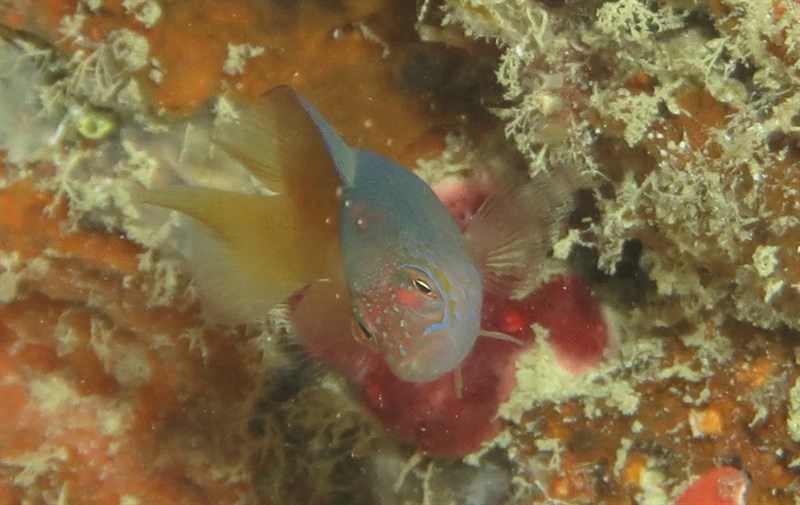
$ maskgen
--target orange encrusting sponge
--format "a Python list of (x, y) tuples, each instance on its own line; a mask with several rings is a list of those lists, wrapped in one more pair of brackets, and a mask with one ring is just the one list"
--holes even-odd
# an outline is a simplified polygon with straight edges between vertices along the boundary
[(0, 455), (0, 504), (62, 496), (77, 504), (125, 503), (124, 498), (139, 500), (131, 503), (234, 503), (250, 494), (249, 480), (240, 466), (248, 454), (242, 428), (254, 385), (248, 367), (257, 357), (246, 355), (243, 346), (231, 345), (236, 336), (199, 328), (195, 305), (182, 308), (147, 307), (147, 288), (136, 274), (138, 248), (120, 237), (96, 233), (67, 231), (67, 206), (34, 188), (30, 181), (22, 180), (0, 191), (0, 256), (14, 259), (3, 271), (3, 303), (0, 307)]

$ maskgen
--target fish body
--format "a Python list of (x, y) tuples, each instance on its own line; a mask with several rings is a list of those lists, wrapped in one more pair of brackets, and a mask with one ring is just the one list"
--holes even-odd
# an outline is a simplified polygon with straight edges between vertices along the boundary
[(457, 224), (428, 186), (414, 174), (388, 159), (366, 151), (357, 151), (355, 176), (350, 184), (343, 186), (340, 219), (342, 257), (353, 306), (356, 335), (376, 346), (394, 373), (402, 379), (415, 382), (428, 382), (456, 368), (471, 349), (478, 335), (483, 292), (480, 273)]
[(394, 373), (404, 381), (429, 382), (455, 369), (472, 348), (478, 336), (483, 293), (480, 273), (457, 223), (427, 184), (412, 172), (393, 161), (370, 151), (350, 148), (316, 109), (302, 97), (295, 95), (318, 130), (341, 182), (337, 192), (340, 202), (339, 222), (341, 255), (352, 308), (352, 333), (356, 339), (377, 349)]
[[(305, 295), (295, 310), (294, 321), (301, 341), (310, 342), (326, 332), (350, 332), (358, 341), (376, 348), (395, 375), (408, 382), (428, 382), (456, 369), (472, 348), (480, 333), (480, 315), (485, 285), (509, 287), (508, 279), (518, 279), (541, 253), (541, 231), (554, 220), (535, 218), (542, 204), (540, 196), (512, 190), (499, 193), (477, 212), (465, 234), (427, 184), (412, 172), (378, 154), (349, 147), (313, 105), (283, 85), (267, 93), (261, 103), (243, 110), (237, 124), (223, 125), (215, 135), (215, 142), (273, 191), (275, 196), (253, 196), (199, 188), (169, 188), (145, 192), (144, 201), (183, 212), (202, 224), (194, 249), (200, 259), (195, 268), (201, 291), (206, 292), (238, 320), (255, 319), (293, 293), (305, 288)], [(351, 314), (331, 314), (330, 307), (346, 306)], [(330, 321), (317, 321), (318, 314), (326, 314)]]

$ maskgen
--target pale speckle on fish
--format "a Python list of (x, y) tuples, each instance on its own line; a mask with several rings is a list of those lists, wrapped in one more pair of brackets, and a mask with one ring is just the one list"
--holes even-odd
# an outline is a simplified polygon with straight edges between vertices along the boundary
[[(267, 92), (260, 103), (243, 108), (238, 123), (219, 125), (214, 141), (277, 195), (256, 196), (196, 187), (172, 187), (145, 191), (143, 201), (183, 212), (202, 224), (195, 227), (192, 261), (200, 290), (211, 304), (235, 320), (257, 319), (293, 293), (307, 288), (296, 310), (299, 332), (308, 327), (325, 328), (325, 321), (308, 321), (320, 317), (343, 318), (321, 309), (323, 304), (350, 304), (349, 329), (357, 340), (378, 350), (395, 375), (408, 382), (428, 382), (457, 369), (481, 333), (480, 322), (484, 290), (511, 291), (545, 255), (553, 227), (567, 210), (568, 188), (543, 175), (535, 180), (513, 179), (488, 198), (463, 231), (429, 187), (412, 172), (378, 154), (349, 147), (311, 104), (284, 85)], [(330, 331), (344, 331), (331, 322)]]

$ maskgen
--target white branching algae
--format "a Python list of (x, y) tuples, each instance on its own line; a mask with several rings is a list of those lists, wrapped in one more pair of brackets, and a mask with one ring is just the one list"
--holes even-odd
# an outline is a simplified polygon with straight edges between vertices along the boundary
[(223, 71), (227, 74), (232, 76), (244, 73), (245, 66), (248, 60), (262, 55), (265, 52), (263, 47), (250, 44), (228, 44), (228, 56), (223, 65)]
[(158, 0), (123, 0), (122, 6), (147, 28), (153, 27), (161, 17), (162, 11)]
[[(800, 377), (798, 377), (790, 391), (788, 407), (787, 424), (790, 435), (794, 441), (800, 443)], [(799, 366), (800, 364), (800, 351), (798, 351), (796, 361)]]
[[(719, 11), (709, 14), (704, 5), (621, 0), (594, 5), (583, 1), (568, 9), (551, 9), (539, 2), (450, 1), (445, 21), (462, 26), (468, 34), (495, 39), (503, 49), (498, 75), (510, 105), (497, 113), (507, 121), (507, 135), (532, 162), (556, 167), (569, 163), (600, 174), (615, 187), (612, 193), (596, 194), (601, 214), (584, 241), (598, 250), (602, 270), (613, 272), (626, 240), (641, 239), (650, 275), (661, 297), (678, 303), (684, 318), (724, 309), (740, 320), (771, 329), (783, 325), (800, 329), (800, 263), (795, 259), (800, 242), (800, 173), (797, 148), (800, 75), (797, 71), (800, 6), (789, 2), (777, 12), (770, 3), (723, 0)], [(707, 30), (696, 26), (694, 15), (711, 17)], [(549, 96), (569, 98), (542, 100), (543, 89)]]

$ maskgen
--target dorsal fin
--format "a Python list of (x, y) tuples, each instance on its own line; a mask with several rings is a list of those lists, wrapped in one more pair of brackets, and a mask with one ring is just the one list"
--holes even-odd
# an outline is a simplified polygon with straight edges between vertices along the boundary
[(467, 226), (465, 233), (477, 263), (482, 271), (485, 290), (508, 295), (525, 283), (531, 275), (532, 268), (545, 259), (559, 224), (564, 220), (571, 209), (572, 193), (579, 185), (580, 178), (541, 172), (532, 178), (521, 175), (508, 175), (497, 191), (493, 192), (481, 206)]
[(332, 160), (335, 168), (339, 176), (346, 186), (352, 186), (354, 182), (356, 174), (356, 151), (348, 146), (341, 137), (313, 105), (302, 97), (295, 94), (295, 97), (305, 110), (317, 128)]
[(353, 152), (312, 105), (301, 97), (290, 86), (280, 85), (265, 93), (254, 103), (240, 108), (236, 120), (219, 122), (214, 132), (214, 142), (244, 166), (269, 189), (279, 193), (301, 191), (312, 180), (319, 180), (320, 176), (331, 176), (337, 173), (344, 179), (344, 172), (354, 172)]
[[(236, 122), (221, 123), (215, 130), (214, 141), (241, 163), (257, 178), (272, 190), (287, 197), (295, 204), (296, 221), (300, 222), (311, 235), (330, 235), (331, 231), (338, 233), (339, 202), (336, 193), (341, 181), (335, 169), (336, 158), (346, 159), (354, 153), (338, 136), (319, 114), (289, 86), (278, 86), (263, 94), (257, 102), (243, 107)], [(337, 154), (331, 151), (329, 145), (336, 146)]]

